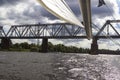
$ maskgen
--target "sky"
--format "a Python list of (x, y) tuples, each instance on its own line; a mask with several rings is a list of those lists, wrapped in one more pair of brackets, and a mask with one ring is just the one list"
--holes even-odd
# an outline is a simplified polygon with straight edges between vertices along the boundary
[[(31, 24), (40, 23), (58, 23), (62, 21), (51, 14), (42, 7), (41, 6), (37, 1), (38, 0), (0, 0), (0, 25), (5, 27), (6, 31), (8, 29), (10, 25), (21, 24), (26, 24), (33, 23)], [(98, 3), (98, 0), (91, 0), (92, 19), (92, 22), (98, 26), (98, 27), (102, 27), (106, 20), (113, 20), (113, 16), (116, 20), (120, 18), (120, 0), (104, 0), (106, 4), (107, 5), (100, 6), (102, 7), (97, 7)], [(68, 46), (72, 45), (73, 46), (81, 47), (86, 48), (90, 48), (90, 43), (91, 45), (92, 40), (82, 39), (81, 41), (80, 39), (76, 40), (56, 40), (52, 39), (54, 40), (49, 40), (50, 42), (54, 42), (54, 44), (56, 44), (60, 43), (64, 44)], [(120, 46), (117, 45), (120, 44), (120, 40), (111, 40), (107, 39), (109, 40), (99, 40), (98, 42), (100, 50), (101, 49), (111, 49), (113, 50), (120, 49)], [(82, 18), (79, 8), (78, 0), (65, 0), (70, 7), (78, 18), (79, 18), (80, 21)], [(34, 42), (37, 40), (13, 40), (13, 43), (20, 42), (28, 42), (30, 43), (34, 41)], [(114, 24), (116, 28), (119, 32), (120, 30), (120, 28)], [(111, 28), (110, 30), (111, 32), (109, 33), (114, 34), (114, 32)]]

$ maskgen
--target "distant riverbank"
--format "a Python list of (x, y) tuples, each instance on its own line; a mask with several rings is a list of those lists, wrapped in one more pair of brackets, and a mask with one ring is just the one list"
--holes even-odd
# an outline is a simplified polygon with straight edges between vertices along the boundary
[[(47, 51), (50, 52), (57, 52), (70, 53), (88, 53), (89, 51), (89, 49), (85, 48), (80, 48), (73, 46), (66, 46), (62, 44), (53, 45), (51, 42), (48, 42), (48, 47)], [(10, 49), (3, 49), (1, 48), (0, 50), (3, 51), (14, 51), (27, 52), (42, 52), (42, 49), (41, 45), (37, 45), (32, 43), (33, 44), (29, 44), (26, 42), (22, 43), (10, 44), (12, 45), (8, 48)]]

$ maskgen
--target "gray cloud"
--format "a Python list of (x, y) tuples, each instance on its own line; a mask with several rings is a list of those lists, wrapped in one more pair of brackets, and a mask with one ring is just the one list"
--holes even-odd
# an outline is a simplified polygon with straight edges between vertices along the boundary
[(7, 18), (11, 20), (20, 19), (20, 15), (21, 17), (20, 13), (18, 13), (12, 9), (11, 9), (5, 14), (7, 14)]
[[(91, 1), (91, 10), (93, 10), (91, 11), (92, 12), (92, 17), (102, 18), (101, 19), (106, 17), (112, 17), (112, 15), (114, 15), (114, 8), (110, 6), (113, 5), (112, 3), (109, 2), (109, 1), (106, 1), (106, 5), (104, 5), (100, 7), (97, 7), (98, 5), (99, 0), (93, 0)], [(69, 5), (73, 11), (76, 15), (78, 17), (81, 13), (80, 12), (79, 4), (78, 1), (74, 1), (74, 0), (66, 0), (66, 1)], [(106, 5), (108, 5), (106, 6)], [(110, 7), (110, 8), (109, 7)], [(108, 9), (109, 8), (109, 9)]]
[[(35, 20), (40, 22), (45, 17), (50, 18), (48, 19), (53, 20), (57, 19), (56, 17), (51, 14), (39, 5), (37, 5), (29, 3), (28, 9), (27, 7), (24, 11), (20, 13), (16, 13), (16, 11), (13, 11), (15, 10), (11, 8), (8, 12), (7, 14), (7, 18), (10, 20), (15, 20), (18, 24), (19, 20), (21, 22), (28, 19), (31, 20)], [(98, 3), (98, 0), (93, 0), (92, 3), (92, 15), (93, 17), (96, 16), (99, 18), (103, 18), (107, 16), (112, 16), (110, 15), (114, 14), (114, 10), (115, 9), (111, 8), (111, 14), (105, 6), (99, 8), (97, 7)], [(80, 12), (79, 3), (77, 1), (71, 0), (66, 0), (66, 1), (73, 11), (77, 17), (80, 16)], [(26, 1), (24, 0), (0, 0), (0, 5), (6, 5), (6, 6), (10, 4), (12, 4), (12, 5), (20, 3)], [(109, 2), (107, 2), (107, 4), (112, 4)], [(31, 10), (32, 8), (32, 12)]]
[(29, 4), (29, 7), (24, 10), (25, 11), (18, 12), (13, 9), (12, 8), (8, 10), (6, 16), (7, 14), (6, 18), (10, 20), (14, 20), (16, 24), (27, 24), (31, 23), (32, 24), (36, 22), (37, 23), (41, 22), (39, 23), (46, 23), (44, 22), (43, 22), (45, 18), (45, 17), (49, 17), (52, 21), (52, 19), (55, 20), (56, 19), (53, 15), (49, 13), (38, 5), (33, 4)]
[(78, 1), (70, 0), (68, 0), (66, 1), (72, 10), (75, 14), (75, 15), (79, 16), (81, 13), (80, 14), (80, 9)]
[(98, 0), (93, 0), (92, 3), (91, 7), (92, 6), (91, 10), (92, 8), (92, 15), (93, 17), (96, 16), (99, 18), (111, 17), (114, 13), (114, 7), (110, 6), (113, 5), (110, 1), (105, 0), (106, 5), (100, 6), (102, 7), (97, 7), (98, 5)]
[[(97, 7), (99, 1), (97, 0), (92, 0), (91, 4), (92, 16), (97, 16), (99, 18), (103, 18), (107, 16), (110, 16), (114, 14), (114, 10), (113, 7), (109, 6), (113, 4), (108, 1), (106, 1), (106, 5), (105, 5), (101, 7)], [(69, 5), (75, 14), (78, 16), (80, 15), (80, 10), (78, 1), (70, 0), (66, 0), (66, 1)], [(106, 7), (107, 4), (108, 7)], [(107, 8), (110, 7), (109, 9)]]
[(43, 8), (42, 8), (39, 6), (34, 6), (34, 10), (43, 16), (43, 17), (47, 17), (52, 20), (57, 19), (57, 17), (56, 17), (47, 11)]
[(92, 7), (92, 14), (93, 16), (97, 16), (99, 18), (105, 18), (107, 16), (112, 16), (114, 13), (114, 9), (112, 7), (110, 10), (105, 6), (103, 7)]
[(6, 6), (11, 5), (15, 5), (20, 2), (25, 1), (23, 0), (0, 0), (0, 6)]

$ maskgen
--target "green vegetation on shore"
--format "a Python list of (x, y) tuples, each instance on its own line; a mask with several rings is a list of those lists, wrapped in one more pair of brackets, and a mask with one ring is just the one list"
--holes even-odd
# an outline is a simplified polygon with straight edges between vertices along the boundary
[[(89, 49), (79, 48), (78, 48), (74, 46), (66, 46), (62, 44), (53, 45), (51, 42), (48, 42), (48, 52), (57, 52), (70, 53), (88, 53), (89, 51)], [(12, 44), (8, 50), (0, 49), (2, 51), (15, 51), (28, 52), (41, 52), (42, 50), (41, 49), (41, 45), (37, 45), (32, 43), (33, 44), (29, 44), (26, 42), (22, 43), (18, 43)]]

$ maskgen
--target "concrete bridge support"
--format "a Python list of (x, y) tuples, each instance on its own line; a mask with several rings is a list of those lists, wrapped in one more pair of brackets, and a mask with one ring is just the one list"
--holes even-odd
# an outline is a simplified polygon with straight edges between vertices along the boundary
[(97, 55), (98, 53), (98, 46), (97, 41), (98, 39), (94, 37), (91, 45), (91, 49), (90, 54)]
[(9, 49), (12, 44), (12, 43), (10, 39), (11, 38), (2, 38), (1, 41), (1, 49)]
[(43, 53), (47, 53), (48, 51), (48, 38), (43, 38), (42, 41), (42, 51)]

